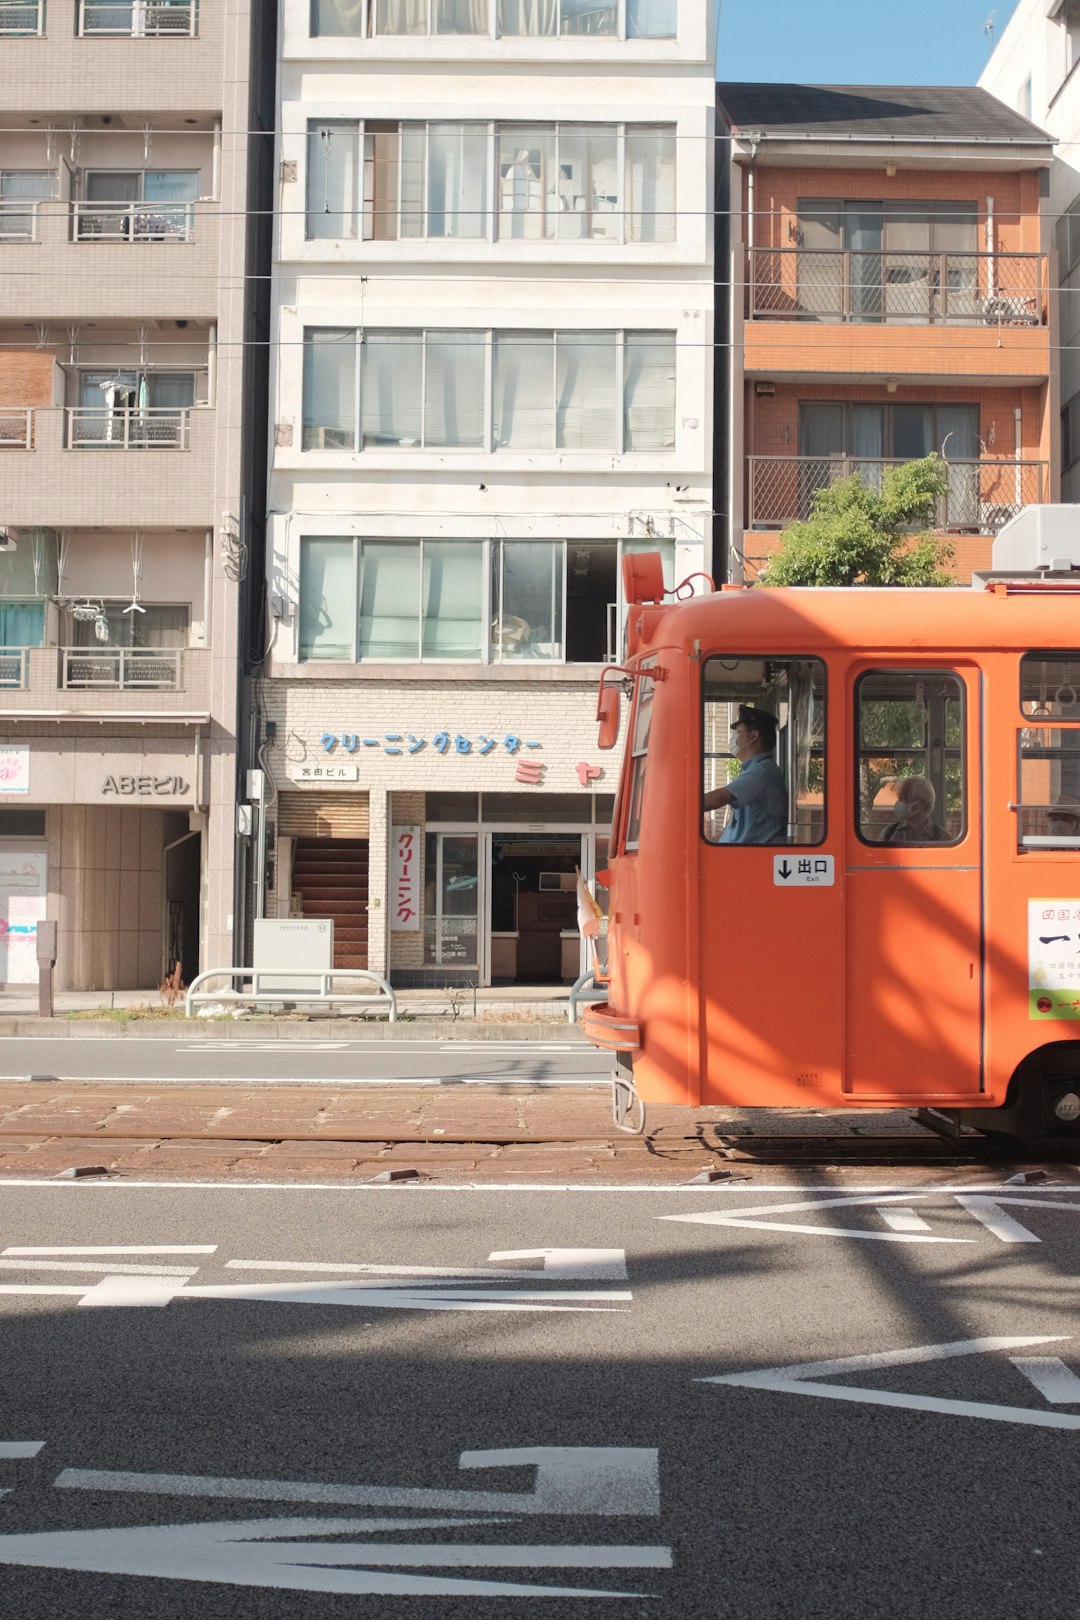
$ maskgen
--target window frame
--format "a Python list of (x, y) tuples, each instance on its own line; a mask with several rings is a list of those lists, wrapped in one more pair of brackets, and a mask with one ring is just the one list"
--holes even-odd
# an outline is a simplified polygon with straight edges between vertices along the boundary
[[(852, 825), (857, 842), (865, 848), (893, 855), (914, 849), (924, 856), (937, 850), (953, 851), (967, 839), (972, 829), (971, 759), (968, 738), (969, 703), (967, 682), (961, 665), (944, 663), (929, 665), (877, 664), (860, 670), (854, 681), (851, 698), (853, 766)], [(918, 757), (930, 768), (905, 774), (926, 776), (935, 787), (935, 813), (943, 830), (949, 809), (943, 792), (938, 792), (932, 776), (932, 756), (937, 748), (940, 752), (940, 779), (944, 788), (950, 757), (957, 760), (961, 792), (959, 831), (949, 838), (894, 842), (866, 835), (864, 828), (861, 785), (863, 756), (884, 755)], [(943, 727), (939, 746), (929, 734), (930, 719), (928, 714), (926, 739), (921, 749), (899, 744), (863, 745), (861, 690), (865, 682), (886, 677), (910, 677), (917, 683), (944, 677), (954, 680), (960, 704), (958, 748), (949, 746)], [(893, 781), (902, 781), (903, 773), (898, 772)]]
[(485, 0), (487, 15), (487, 30), (468, 33), (457, 30), (438, 30), (434, 28), (437, 0), (426, 0), (426, 28), (416, 33), (383, 31), (378, 28), (378, 0), (364, 0), (358, 14), (359, 26), (356, 32), (319, 33), (316, 26), (318, 0), (310, 0), (308, 20), (308, 35), (310, 39), (327, 38), (361, 39), (365, 41), (421, 38), (489, 40), (502, 39), (538, 40), (542, 39), (577, 40), (592, 38), (605, 42), (647, 41), (653, 43), (679, 40), (679, 0), (671, 0), (675, 13), (674, 31), (670, 33), (629, 33), (630, 10), (638, 3), (648, 4), (648, 0), (611, 0), (610, 8), (615, 12), (615, 26), (612, 32), (590, 35), (586, 32), (563, 31), (564, 5), (572, 4), (574, 0), (556, 0), (556, 24), (552, 33), (528, 33), (506, 32), (499, 25), (501, 0)]

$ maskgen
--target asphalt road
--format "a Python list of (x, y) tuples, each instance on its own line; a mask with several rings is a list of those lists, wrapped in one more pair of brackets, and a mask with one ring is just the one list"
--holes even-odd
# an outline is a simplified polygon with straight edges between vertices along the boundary
[(1080, 1333), (1074, 1296), (1080, 1247), (1080, 1192), (1064, 1186), (886, 1191), (864, 1170), (846, 1189), (709, 1188), (614, 1192), (447, 1191), (413, 1187), (332, 1190), (0, 1183), (0, 1489), (0, 1580), (5, 1612), (30, 1620), (80, 1613), (173, 1620), (487, 1620), (563, 1620), (601, 1599), (615, 1615), (737, 1620), (1074, 1618), (1080, 1599), (1075, 1520), (1080, 1450)]
[(116, 1082), (319, 1083), (330, 1081), (341, 1084), (438, 1083), (596, 1084), (610, 1076), (611, 1059), (582, 1040), (567, 1042), (478, 1040), (417, 1041), (363, 1040), (216, 1041), (206, 1038), (132, 1038), (34, 1038), (0, 1038), (0, 1080), (19, 1080), (31, 1077)]

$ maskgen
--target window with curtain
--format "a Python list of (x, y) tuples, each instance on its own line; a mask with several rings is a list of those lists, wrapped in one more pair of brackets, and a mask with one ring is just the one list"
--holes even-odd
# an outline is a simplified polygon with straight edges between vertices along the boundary
[(498, 232), (500, 239), (537, 240), (554, 236), (558, 202), (555, 126), (511, 126), (501, 126), (498, 132), (499, 215)]
[(375, 32), (380, 35), (403, 36), (418, 36), (427, 35), (429, 31), (428, 0), (370, 0), (375, 9)]
[(518, 450), (549, 450), (554, 448), (553, 332), (511, 332), (495, 333), (493, 366), (494, 382), (494, 447)]
[(308, 328), (304, 335), (303, 418), (302, 442), (304, 450), (327, 449), (353, 449), (356, 442), (356, 332), (352, 329)]
[(187, 647), (190, 616), (190, 606), (141, 604), (143, 611), (127, 611), (129, 604), (114, 602), (104, 604), (102, 616), (108, 628), (108, 638), (104, 643), (97, 634), (94, 621), (71, 620), (69, 645), (80, 648), (107, 646), (124, 648), (177, 649)]
[(488, 0), (433, 0), (432, 11), (432, 32), (438, 34), (486, 35), (489, 31), (489, 9)]
[(558, 32), (559, 0), (498, 0), (497, 17), (499, 35), (532, 37), (553, 36)]
[(616, 346), (614, 334), (601, 332), (558, 333), (556, 340), (556, 448), (569, 450), (604, 451), (617, 449), (617, 423), (615, 394)]
[(675, 240), (675, 212), (676, 140), (674, 126), (658, 126), (653, 128), (628, 127), (626, 134), (626, 186), (624, 207), (627, 220), (627, 240), (634, 242), (670, 242)]
[(560, 0), (560, 33), (564, 35), (613, 36), (618, 33), (618, 7), (614, 0)]
[(422, 658), (478, 661), (483, 656), (484, 642), (482, 617), (484, 554), (483, 546), (475, 542), (447, 542), (424, 540), (423, 545), (423, 591)]
[(422, 387), (424, 339), (422, 333), (402, 330), (365, 334), (362, 346), (361, 382), (361, 442), (364, 447), (394, 445), (409, 449), (422, 443)]
[(393, 542), (365, 541), (359, 549), (359, 603), (357, 651), (359, 659), (415, 661), (420, 653), (419, 619), (421, 566), (421, 547), (419, 542)]
[(427, 125), (427, 220), (426, 235), (430, 238), (482, 238), (487, 234), (488, 134), (486, 126), (466, 123), (447, 123)]
[(433, 331), (426, 334), (424, 380), (424, 442), (426, 446), (484, 447), (485, 343), (482, 333)]
[(35, 214), (33, 204), (56, 197), (56, 172), (51, 170), (0, 170), (0, 240), (33, 238)]
[(364, 34), (365, 0), (311, 0), (310, 30), (312, 37), (326, 36), (331, 37), (360, 37)]
[(22, 602), (0, 599), (0, 649), (28, 648), (42, 645), (44, 637), (44, 624), (45, 604), (41, 601)]
[(623, 448), (628, 451), (665, 451), (675, 449), (675, 378), (676, 368), (675, 335), (667, 332), (641, 333), (625, 333), (623, 365)]
[(352, 662), (354, 658), (356, 589), (354, 578), (354, 542), (351, 538), (328, 537), (306, 537), (301, 540), (300, 557), (299, 651), (300, 660), (322, 659)]

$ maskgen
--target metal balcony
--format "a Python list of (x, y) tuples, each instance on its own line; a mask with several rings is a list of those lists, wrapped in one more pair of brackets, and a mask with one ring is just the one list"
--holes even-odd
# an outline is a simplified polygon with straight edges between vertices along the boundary
[(198, 15), (198, 0), (80, 0), (78, 15), (80, 35), (122, 37), (196, 36)]
[(73, 236), (76, 242), (194, 242), (195, 205), (191, 202), (169, 203), (99, 203), (77, 202), (73, 204)]
[(39, 218), (40, 204), (36, 201), (0, 201), (0, 243), (17, 242), (37, 242), (39, 235)]
[(90, 648), (61, 648), (61, 687), (66, 690), (95, 687), (116, 690), (182, 691), (184, 686), (184, 649), (150, 649), (91, 647)]
[(159, 450), (188, 450), (191, 409), (151, 407), (106, 413), (99, 408), (68, 407), (67, 412), (68, 424), (67, 445), (68, 449)]
[(0, 647), (0, 690), (24, 690), (28, 686), (29, 674), (29, 649), (16, 647)]
[[(935, 528), (945, 531), (994, 534), (1024, 506), (1045, 503), (1049, 486), (1049, 464), (1041, 461), (987, 460), (946, 462), (948, 488), (935, 513)], [(880, 489), (886, 469), (905, 464), (903, 460), (847, 457), (750, 456), (749, 461), (747, 528), (782, 528), (795, 521), (811, 517), (814, 494), (855, 473), (872, 489)]]
[(750, 248), (748, 256), (747, 310), (749, 319), (811, 320), (824, 323), (929, 324), (1040, 326), (1046, 322), (1046, 260), (1043, 254), (899, 253)]
[(25, 450), (33, 448), (33, 425), (34, 413), (32, 408), (0, 408), (0, 451), (7, 449), (18, 449)]
[(0, 37), (15, 37), (38, 36), (44, 33), (45, 17), (45, 0), (0, 0)]

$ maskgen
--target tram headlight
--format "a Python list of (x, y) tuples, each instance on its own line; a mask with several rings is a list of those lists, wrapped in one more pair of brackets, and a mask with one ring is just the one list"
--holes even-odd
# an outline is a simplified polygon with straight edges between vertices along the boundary
[(1076, 1092), (1068, 1091), (1059, 1098), (1054, 1106), (1054, 1114), (1060, 1121), (1069, 1123), (1074, 1122), (1080, 1117), (1080, 1097)]

